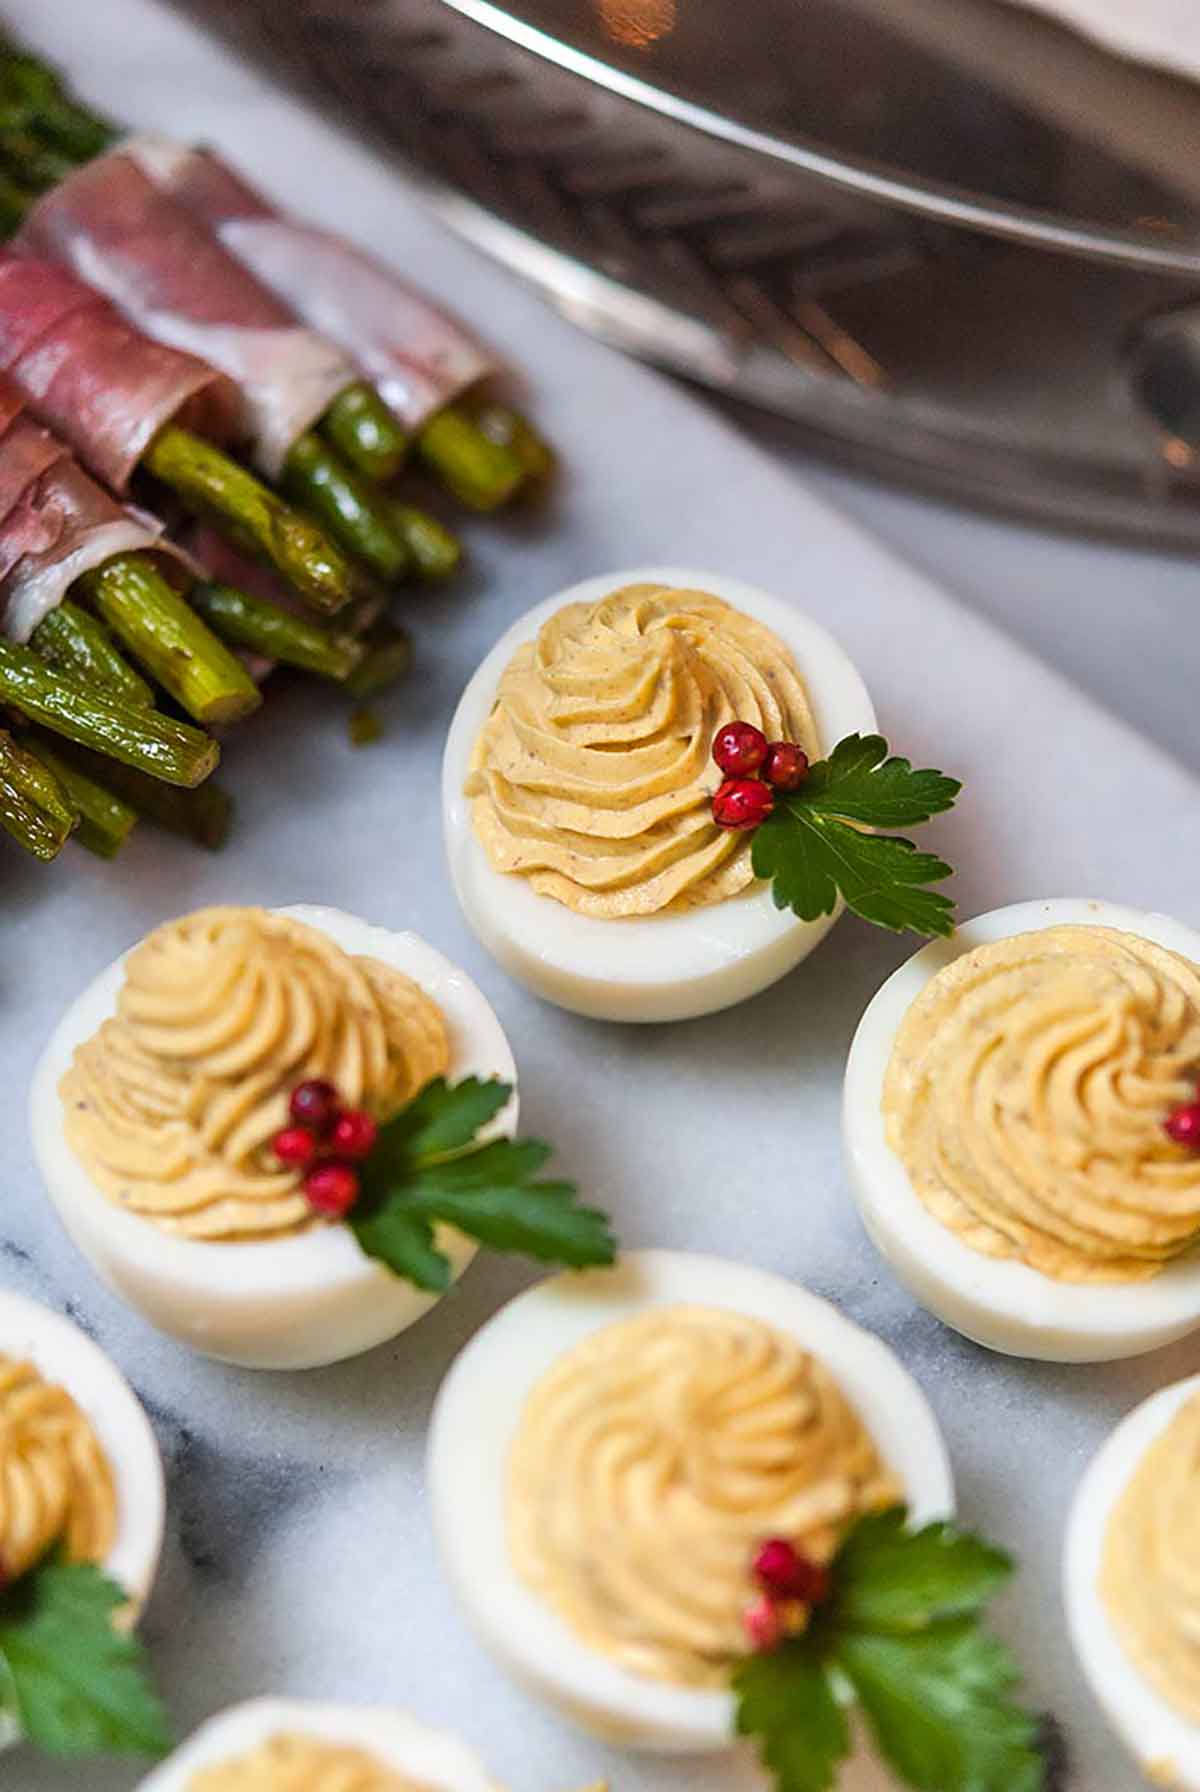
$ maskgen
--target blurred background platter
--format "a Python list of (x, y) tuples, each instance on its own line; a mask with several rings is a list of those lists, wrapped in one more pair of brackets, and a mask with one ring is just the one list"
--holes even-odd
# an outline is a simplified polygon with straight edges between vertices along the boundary
[(1043, 14), (994, 0), (596, 0), (522, 0), (514, 11), (476, 0), (180, 0), (185, 9), (262, 57), (318, 104), (420, 175), (441, 213), (600, 336), (727, 396), (788, 418), (825, 450), (891, 476), (1066, 522), (1190, 546), (1200, 539), (1200, 342), (1200, 125), (1200, 89), (1182, 75), (1119, 57)]

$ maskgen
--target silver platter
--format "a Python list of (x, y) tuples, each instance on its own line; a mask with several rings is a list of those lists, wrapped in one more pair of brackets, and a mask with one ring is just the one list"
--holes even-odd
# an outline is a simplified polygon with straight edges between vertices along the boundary
[(479, 0), (184, 0), (188, 10), (228, 34), (370, 142), (419, 173), (435, 206), (461, 231), (522, 274), (583, 326), (642, 357), (792, 422), (825, 449), (888, 475), (1078, 526), (1192, 546), (1200, 536), (1200, 322), (1200, 88), (1114, 58), (1048, 22), (993, 0), (634, 0), (531, 0), (520, 15)]

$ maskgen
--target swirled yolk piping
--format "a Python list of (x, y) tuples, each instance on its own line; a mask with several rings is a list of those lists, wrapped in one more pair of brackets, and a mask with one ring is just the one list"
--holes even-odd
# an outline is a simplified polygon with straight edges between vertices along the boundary
[(921, 1200), (935, 1217), (981, 1253), (1018, 1259), (1047, 1275), (1067, 1281), (1130, 1281), (1148, 1278), (1200, 1240), (1200, 1156), (1172, 1143), (1163, 1130), (1169, 1112), (1191, 1097), (1200, 1063), (1200, 969), (1179, 955), (1134, 934), (1096, 926), (1058, 926), (984, 945), (945, 966), (914, 1002), (897, 1034), (885, 1081), (883, 1104), (888, 1137)]
[(157, 929), (129, 956), (115, 1016), (79, 1048), (60, 1086), (67, 1139), (98, 1187), (118, 1205), (170, 1232), (197, 1240), (236, 1241), (291, 1235), (315, 1223), (296, 1174), (276, 1160), (270, 1142), (286, 1121), (289, 1092), (309, 1077), (332, 1079), (345, 1102), (386, 1119), (449, 1065), (449, 1042), (441, 1011), (412, 979), (375, 960), (346, 954), (325, 934), (292, 919), (250, 907), (206, 909)]
[(815, 1561), (828, 1562), (848, 1525), (862, 1513), (890, 1506), (903, 1496), (862, 1423), (823, 1364), (787, 1335), (749, 1316), (705, 1306), (663, 1307), (598, 1330), (564, 1354), (536, 1386), (525, 1407), (508, 1464), (508, 1536), (518, 1576), (588, 1645), (636, 1674), (688, 1686), (722, 1686), (747, 1646), (741, 1619), (754, 1596), (751, 1567), (756, 1547), (769, 1537), (788, 1537)]
[(429, 1792), (428, 1788), (384, 1765), (377, 1758), (355, 1747), (310, 1736), (277, 1735), (249, 1753), (222, 1764), (204, 1769), (190, 1778), (186, 1792)]
[(117, 1529), (117, 1499), (111, 1467), (86, 1415), (66, 1390), (45, 1380), (30, 1363), (0, 1355), (0, 1566), (9, 1579), (22, 1575), (57, 1545), (74, 1562), (102, 1562), (112, 1549)]
[(714, 734), (735, 718), (759, 726), (769, 739), (795, 740), (813, 758), (820, 751), (807, 693), (788, 648), (764, 625), (708, 593), (645, 584), (627, 587), (594, 604), (569, 604), (545, 622), (536, 640), (518, 649), (502, 677), (493, 709), (474, 749), (465, 793), (472, 798), (473, 826), (495, 870), (528, 878), (533, 889), (584, 915), (605, 919), (651, 915), (718, 903), (746, 889), (753, 880), (747, 837), (715, 826), (710, 799), (720, 779), (710, 757)]
[(1200, 1397), (1193, 1396), (1144, 1455), (1112, 1513), (1106, 1533), (1102, 1559), (1101, 1593), (1110, 1621), (1129, 1660), (1168, 1702), (1194, 1723), (1200, 1724)]

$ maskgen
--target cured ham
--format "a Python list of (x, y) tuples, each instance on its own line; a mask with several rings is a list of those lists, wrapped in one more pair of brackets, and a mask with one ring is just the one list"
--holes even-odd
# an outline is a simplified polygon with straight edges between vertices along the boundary
[(24, 397), (12, 383), (0, 376), (0, 629), (11, 639), (25, 643), (42, 620), (63, 600), (72, 584), (83, 573), (124, 552), (153, 551), (184, 567), (188, 562), (162, 538), (162, 525), (155, 519), (121, 505), (91, 479), (60, 440), (26, 414)]
[(212, 151), (189, 148), (158, 137), (139, 136), (126, 141), (122, 150), (156, 184), (202, 219), (230, 252), (315, 329), (342, 346), (408, 429), (416, 432), (437, 411), (500, 369), (495, 357), (462, 324), (426, 298), (385, 262), (334, 235), (282, 214)]
[(68, 271), (42, 260), (0, 251), (0, 367), (26, 402), (106, 486), (123, 494), (151, 440), (166, 423), (176, 422), (218, 442), (232, 439), (240, 426), (240, 401), (233, 383), (194, 357), (164, 346), (139, 333), (103, 298)]
[(72, 172), (31, 209), (16, 240), (19, 250), (60, 263), (113, 303), (135, 327), (159, 343), (200, 358), (232, 379), (241, 397), (243, 426), (261, 472), (277, 480), (294, 440), (317, 422), (340, 392), (357, 379), (357, 369), (342, 349), (299, 322), (285, 304), (221, 244), (200, 218), (155, 184), (132, 156), (116, 150)]

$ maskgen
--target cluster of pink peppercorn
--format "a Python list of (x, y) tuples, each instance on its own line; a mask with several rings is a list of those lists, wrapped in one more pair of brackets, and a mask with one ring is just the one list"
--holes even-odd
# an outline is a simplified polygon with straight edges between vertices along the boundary
[(1200, 1153), (1200, 1085), (1198, 1083), (1194, 1099), (1173, 1111), (1165, 1122), (1165, 1129), (1168, 1135), (1176, 1144)]
[(743, 1621), (748, 1640), (756, 1652), (768, 1652), (805, 1627), (810, 1609), (828, 1598), (831, 1587), (829, 1571), (784, 1539), (770, 1539), (762, 1544), (755, 1555), (752, 1571), (761, 1593), (744, 1614)]
[(334, 1085), (323, 1079), (309, 1079), (296, 1086), (289, 1100), (290, 1124), (275, 1135), (271, 1147), (281, 1163), (302, 1174), (302, 1188), (312, 1209), (328, 1217), (341, 1218), (355, 1205), (360, 1193), (359, 1173), (354, 1166), (371, 1152), (378, 1138), (378, 1125), (366, 1110), (344, 1106)]
[(711, 755), (725, 779), (712, 798), (712, 817), (719, 827), (734, 830), (754, 829), (772, 813), (775, 790), (792, 791), (799, 787), (809, 772), (809, 757), (798, 744), (786, 741), (770, 742), (759, 728), (743, 721), (733, 721), (716, 731)]

